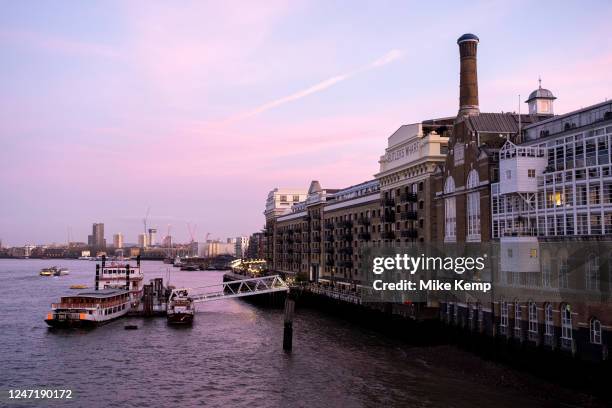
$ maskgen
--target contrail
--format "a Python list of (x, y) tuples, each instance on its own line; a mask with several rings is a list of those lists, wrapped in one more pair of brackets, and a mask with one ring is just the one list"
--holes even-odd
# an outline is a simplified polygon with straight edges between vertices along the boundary
[(381, 57), (362, 67), (352, 71), (332, 77), (307, 88), (292, 94), (272, 101), (261, 105), (249, 111), (228, 120), (230, 122), (255, 116), (269, 110), (285, 104), (325, 90), (356, 75), (364, 72), (382, 67), (395, 61), (404, 55), (403, 51), (396, 49), (389, 51)]

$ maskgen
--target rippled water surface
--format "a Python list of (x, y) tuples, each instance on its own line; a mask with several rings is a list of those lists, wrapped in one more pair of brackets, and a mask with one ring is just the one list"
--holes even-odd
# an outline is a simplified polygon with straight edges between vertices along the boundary
[[(0, 260), (0, 374), (1, 406), (150, 407), (226, 406), (273, 407), (466, 406), (558, 406), (562, 400), (576, 405), (586, 401), (578, 396), (478, 358), (449, 346), (435, 347), (413, 347), (314, 311), (298, 308), (295, 321), (294, 352), (289, 355), (282, 352), (282, 310), (263, 309), (236, 299), (211, 302), (200, 306), (192, 328), (168, 327), (164, 318), (127, 318), (92, 330), (50, 331), (43, 320), (52, 302), (70, 291), (69, 286), (78, 283), (93, 285), (94, 261)], [(167, 277), (168, 268), (173, 285), (198, 286), (222, 282), (222, 272), (182, 272), (159, 262), (144, 262), (145, 282), (154, 277)], [(16, 404), (6, 399), (7, 389), (72, 389), (74, 398), (69, 401), (39, 401)], [(69, 267), (71, 275), (54, 278), (38, 277), (39, 268), (53, 265)], [(123, 330), (127, 321), (140, 327), (135, 331)]]

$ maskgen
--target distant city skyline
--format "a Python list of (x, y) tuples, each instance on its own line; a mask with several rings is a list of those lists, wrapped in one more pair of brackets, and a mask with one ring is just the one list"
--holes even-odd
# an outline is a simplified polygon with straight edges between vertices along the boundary
[(157, 229), (158, 240), (164, 237), (169, 223), (174, 242), (190, 241), (187, 224), (197, 225), (196, 239), (248, 236), (261, 229), (267, 192), (276, 187), (301, 188), (315, 177), (327, 188), (342, 188), (373, 177), (389, 136), (403, 124), (457, 114), (458, 76), (456, 38), (467, 31), (480, 36), (479, 55), (480, 108), (484, 112), (516, 111), (542, 77), (542, 85), (555, 93), (557, 115), (612, 97), (612, 49), (611, 4), (603, 1), (569, 4), (541, 2), (478, 2), (447, 4), (357, 2), (346, 8), (346, 3), (277, 1), (256, 4), (133, 2), (45, 3), (5, 2), (0, 19), (0, 51), (3, 55), (0, 103), (0, 198), (0, 239), (4, 246), (87, 240), (94, 222), (105, 223), (105, 238), (112, 243), (113, 234), (122, 232), (125, 243), (135, 243), (143, 228), (142, 219), (150, 206), (148, 226)]

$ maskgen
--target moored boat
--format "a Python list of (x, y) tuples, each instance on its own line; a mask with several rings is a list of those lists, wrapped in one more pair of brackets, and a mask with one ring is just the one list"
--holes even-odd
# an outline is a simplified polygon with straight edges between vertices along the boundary
[[(62, 297), (59, 303), (52, 304), (51, 312), (47, 314), (45, 321), (49, 326), (56, 327), (92, 326), (99, 325), (123, 316), (132, 310), (136, 310), (140, 307), (143, 290), (142, 284), (143, 276), (140, 266), (140, 261), (138, 257), (136, 266), (114, 263), (107, 264), (104, 257), (101, 266), (96, 264), (95, 286), (94, 290), (85, 291)], [(73, 290), (82, 285), (72, 285)], [(55, 268), (61, 275), (60, 269)]]
[(124, 289), (103, 289), (101, 290), (85, 291), (69, 296), (65, 296), (61, 298), (60, 303), (52, 304), (52, 311), (48, 313), (45, 322), (52, 327), (80, 327), (95, 326), (109, 322), (126, 314), (130, 309), (130, 299), (129, 292)]
[(179, 289), (177, 290), (173, 290), (169, 298), (167, 313), (167, 324), (186, 325), (192, 324), (194, 315), (194, 307), (193, 300), (189, 297), (186, 289)]

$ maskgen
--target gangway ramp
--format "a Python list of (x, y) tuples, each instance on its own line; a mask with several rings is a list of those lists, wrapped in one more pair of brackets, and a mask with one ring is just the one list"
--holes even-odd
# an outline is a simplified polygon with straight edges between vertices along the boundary
[(285, 281), (278, 275), (270, 275), (272, 276), (259, 277), (240, 280), (229, 281), (217, 284), (193, 288), (178, 288), (173, 290), (169, 298), (172, 299), (174, 294), (187, 292), (187, 296), (194, 302), (200, 303), (217, 300), (242, 297), (270, 293), (288, 291), (289, 287)]

